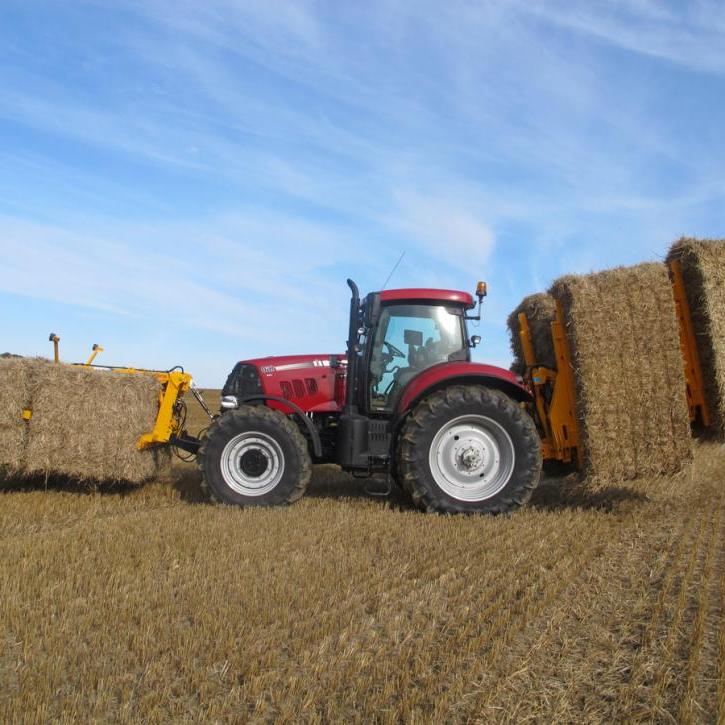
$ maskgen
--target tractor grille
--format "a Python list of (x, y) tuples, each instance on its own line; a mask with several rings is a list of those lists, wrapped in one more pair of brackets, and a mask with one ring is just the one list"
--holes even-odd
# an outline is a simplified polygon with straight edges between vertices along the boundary
[(305, 378), (304, 381), (300, 379), (293, 379), (290, 381), (281, 381), (280, 386), (283, 397), (289, 400), (293, 398), (302, 398), (308, 395), (314, 395), (318, 390), (317, 381), (312, 378)]

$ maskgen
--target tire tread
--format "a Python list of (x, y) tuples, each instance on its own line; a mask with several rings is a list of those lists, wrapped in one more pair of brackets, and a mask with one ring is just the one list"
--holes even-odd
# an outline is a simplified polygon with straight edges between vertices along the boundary
[(428, 470), (428, 447), (422, 443), (436, 422), (437, 416), (448, 409), (453, 414), (464, 405), (492, 406), (507, 419), (524, 452), (524, 474), (508, 484), (504, 490), (492, 498), (490, 503), (483, 501), (476, 510), (488, 513), (505, 513), (522, 506), (528, 502), (539, 481), (542, 464), (540, 439), (534, 422), (525, 410), (501, 391), (476, 385), (453, 385), (433, 393), (421, 401), (412, 412), (405, 423), (399, 439), (397, 450), (397, 469), (400, 473), (400, 484), (418, 507), (428, 512), (463, 513), (472, 513), (471, 507), (444, 494), (435, 484), (429, 486), (424, 479), (424, 471)]
[(300, 471), (295, 485), (281, 503), (286, 504), (294, 503), (304, 495), (310, 481), (312, 472), (312, 464), (306, 440), (295, 423), (279, 411), (265, 406), (243, 405), (216, 418), (209, 428), (198, 453), (198, 463), (202, 476), (201, 487), (212, 502), (225, 503), (216, 492), (206, 462), (210, 447), (217, 439), (236, 434), (242, 422), (248, 423), (255, 419), (261, 419), (280, 429), (289, 439), (296, 450), (300, 463)]

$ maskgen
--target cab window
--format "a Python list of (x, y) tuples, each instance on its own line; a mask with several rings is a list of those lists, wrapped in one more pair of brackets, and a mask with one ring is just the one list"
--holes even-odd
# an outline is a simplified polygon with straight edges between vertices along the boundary
[(437, 305), (415, 304), (387, 305), (382, 311), (379, 323), (372, 342), (369, 389), (371, 411), (389, 411), (393, 409), (402, 391), (410, 380), (425, 369), (440, 363), (468, 359), (468, 354), (462, 309)]

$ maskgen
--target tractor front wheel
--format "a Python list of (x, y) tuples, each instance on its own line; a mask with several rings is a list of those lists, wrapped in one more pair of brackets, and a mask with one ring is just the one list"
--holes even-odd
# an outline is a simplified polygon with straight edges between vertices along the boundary
[(305, 439), (294, 422), (280, 412), (264, 406), (246, 406), (224, 413), (212, 423), (199, 451), (198, 458), (204, 486), (213, 500), (223, 503), (244, 506), (267, 506), (288, 504), (298, 500), (304, 493), (311, 477), (311, 460)]
[(416, 504), (424, 510), (454, 513), (476, 512), (497, 513), (509, 511), (527, 502), (540, 478), (542, 462), (540, 440), (533, 420), (517, 403), (500, 391), (473, 385), (456, 385), (434, 393), (420, 402), (406, 421), (398, 445), (397, 467), (403, 485)]

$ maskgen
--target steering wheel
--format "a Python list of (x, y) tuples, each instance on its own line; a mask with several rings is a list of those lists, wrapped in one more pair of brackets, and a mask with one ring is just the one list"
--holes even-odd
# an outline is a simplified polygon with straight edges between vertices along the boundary
[(405, 354), (396, 347), (391, 343), (387, 341), (384, 341), (384, 345), (386, 346), (393, 357), (405, 358)]

